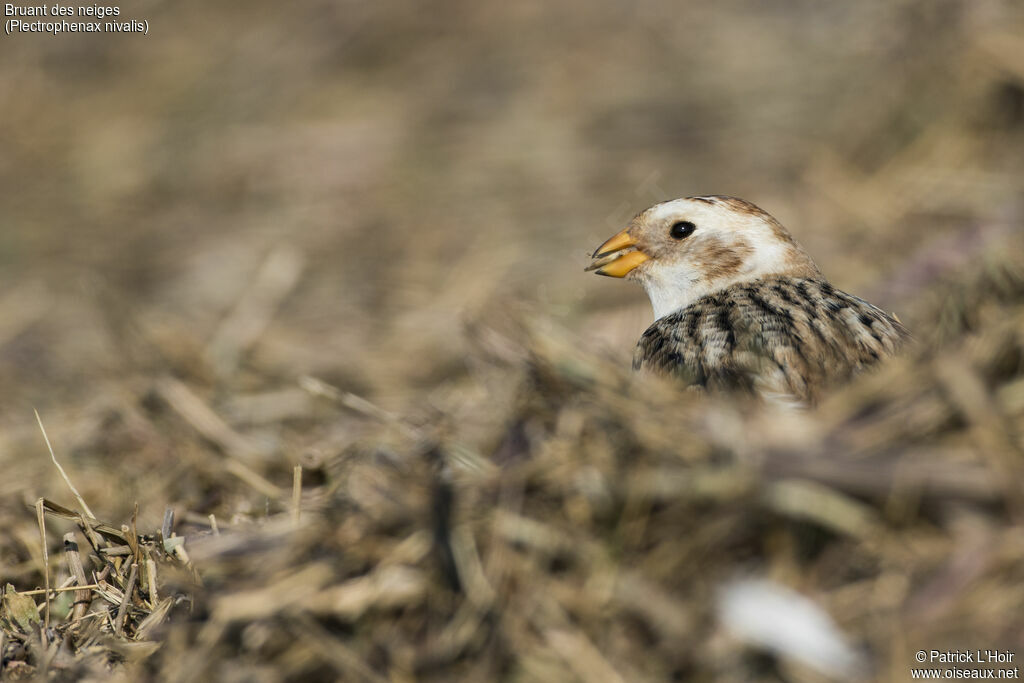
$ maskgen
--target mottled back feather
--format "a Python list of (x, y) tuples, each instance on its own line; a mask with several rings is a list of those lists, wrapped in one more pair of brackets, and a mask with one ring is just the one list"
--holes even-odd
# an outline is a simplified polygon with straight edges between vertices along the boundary
[(845, 380), (895, 352), (911, 338), (908, 331), (898, 321), (868, 302), (839, 290), (822, 279), (776, 276), (735, 284), (701, 298), (681, 310), (658, 319), (641, 337), (634, 358), (634, 368), (674, 375), (694, 385), (713, 390), (742, 390), (774, 400), (814, 404), (828, 386)]

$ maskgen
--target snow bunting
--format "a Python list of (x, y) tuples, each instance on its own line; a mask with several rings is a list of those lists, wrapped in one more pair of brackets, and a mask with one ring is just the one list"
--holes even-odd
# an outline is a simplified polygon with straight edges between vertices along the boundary
[(598, 247), (589, 268), (597, 274), (640, 281), (648, 293), (656, 320), (640, 338), (632, 365), (678, 376), (690, 383), (710, 389), (741, 389), (784, 403), (814, 404), (824, 389), (897, 352), (911, 337), (900, 322), (868, 302), (832, 287), (809, 256), (777, 220), (753, 204), (730, 196), (704, 196), (662, 202), (637, 215), (628, 226)]

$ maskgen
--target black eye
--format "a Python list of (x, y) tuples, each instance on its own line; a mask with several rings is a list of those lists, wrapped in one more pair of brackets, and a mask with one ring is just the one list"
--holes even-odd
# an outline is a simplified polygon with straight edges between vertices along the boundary
[(673, 224), (670, 230), (671, 237), (678, 239), (683, 239), (689, 236), (695, 231), (696, 227), (694, 223), (687, 221), (681, 221)]

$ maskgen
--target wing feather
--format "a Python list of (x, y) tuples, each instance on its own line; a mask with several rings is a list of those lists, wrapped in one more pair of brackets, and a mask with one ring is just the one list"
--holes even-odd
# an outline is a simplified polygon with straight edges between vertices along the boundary
[(655, 321), (642, 335), (634, 355), (634, 368), (675, 375), (688, 383), (714, 389), (747, 391), (766, 397), (812, 403), (829, 387), (896, 353), (911, 337), (901, 323), (864, 300), (841, 291), (822, 280), (779, 277), (739, 284), (702, 298), (686, 308)]

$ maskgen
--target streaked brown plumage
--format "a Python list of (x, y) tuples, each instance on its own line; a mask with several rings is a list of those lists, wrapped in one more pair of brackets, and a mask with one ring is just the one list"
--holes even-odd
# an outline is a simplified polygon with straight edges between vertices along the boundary
[(678, 376), (689, 383), (713, 390), (742, 390), (787, 403), (814, 403), (825, 389), (896, 353), (911, 337), (897, 320), (865, 301), (832, 287), (800, 246), (778, 222), (756, 206), (734, 198), (713, 196), (676, 200), (654, 206), (636, 217), (627, 228), (597, 248), (591, 268), (602, 274), (639, 280), (647, 290), (658, 318), (639, 339), (633, 367)]
[(826, 386), (846, 379), (883, 358), (894, 354), (908, 336), (900, 323), (867, 302), (836, 289), (822, 279), (769, 277), (731, 286), (704, 297), (678, 312), (659, 319), (647, 329), (639, 341), (634, 357), (634, 369), (648, 368), (677, 376), (710, 389), (743, 389), (767, 395), (791, 396), (804, 401), (814, 401)]

